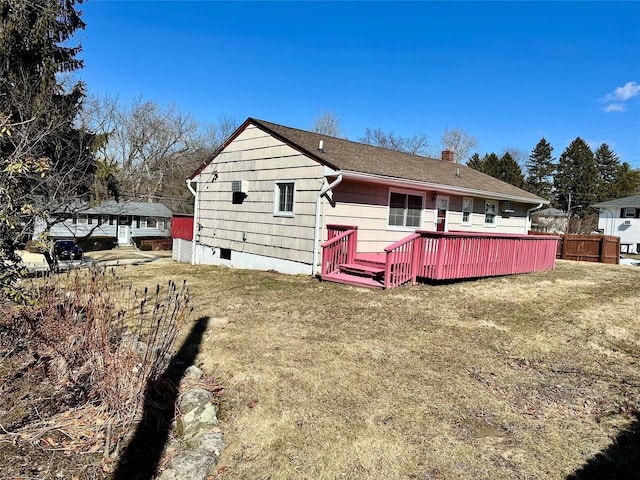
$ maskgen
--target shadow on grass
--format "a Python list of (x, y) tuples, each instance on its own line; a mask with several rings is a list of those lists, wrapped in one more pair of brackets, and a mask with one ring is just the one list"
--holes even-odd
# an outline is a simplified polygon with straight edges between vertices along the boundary
[(635, 419), (627, 429), (621, 432), (609, 447), (596, 455), (577, 471), (567, 477), (567, 480), (607, 480), (611, 479), (622, 480), (640, 479), (640, 414), (636, 414)]
[(172, 358), (166, 370), (158, 380), (148, 385), (146, 389), (143, 416), (133, 438), (121, 456), (120, 463), (113, 477), (114, 480), (144, 480), (151, 479), (157, 471), (162, 454), (169, 435), (179, 391), (179, 384), (185, 374), (186, 370), (193, 362), (197, 354), (209, 321), (209, 317), (201, 317), (193, 326), (190, 333), (183, 343), (178, 351)]

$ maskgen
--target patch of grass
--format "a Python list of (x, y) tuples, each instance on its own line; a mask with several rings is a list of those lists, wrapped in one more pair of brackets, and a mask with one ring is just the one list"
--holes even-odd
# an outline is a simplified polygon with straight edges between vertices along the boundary
[(639, 297), (637, 293), (640, 270), (628, 267), (561, 261), (553, 271), (432, 286), (421, 285), (380, 292), (320, 282), (311, 278), (179, 264), (152, 264), (130, 268), (121, 273), (139, 286), (187, 278), (195, 317), (208, 316), (211, 320), (197, 362), (212, 376), (224, 381), (226, 388), (221, 407), (222, 426), (228, 448), (222, 454), (218, 479), (264, 478), (431, 479), (505, 478), (562, 479), (581, 468), (633, 424), (634, 414), (640, 408)]

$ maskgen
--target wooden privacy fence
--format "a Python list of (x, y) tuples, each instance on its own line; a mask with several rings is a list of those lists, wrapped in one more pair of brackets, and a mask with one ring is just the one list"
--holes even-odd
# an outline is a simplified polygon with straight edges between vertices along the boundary
[[(620, 238), (616, 236), (598, 235), (588, 235), (568, 234), (566, 235), (557, 235), (558, 241), (556, 258), (569, 260), (597, 262), (609, 264), (619, 264), (620, 254)], [(552, 234), (530, 231), (529, 235), (550, 235)]]
[(598, 235), (565, 235), (560, 238), (558, 246), (557, 258), (570, 260), (581, 261), (597, 262), (609, 264), (619, 264), (620, 252), (620, 238), (616, 236)]

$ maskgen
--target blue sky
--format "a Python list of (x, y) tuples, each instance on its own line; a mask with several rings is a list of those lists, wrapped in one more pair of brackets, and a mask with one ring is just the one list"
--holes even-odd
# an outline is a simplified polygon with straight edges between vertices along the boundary
[(91, 93), (117, 96), (126, 104), (139, 95), (167, 106), (171, 101), (203, 123), (214, 122), (223, 114), (242, 122), (249, 116), (308, 130), (318, 115), (329, 110), (337, 115), (348, 138), (358, 141), (368, 126), (404, 136), (425, 133), (436, 150), (444, 128), (462, 128), (478, 139), (480, 154), (514, 148), (530, 152), (544, 135), (558, 156), (575, 137), (581, 136), (595, 148), (605, 141), (621, 159), (640, 169), (640, 2), (181, 2), (91, 0), (81, 6), (87, 27), (77, 35), (83, 46), (84, 68), (79, 74)]

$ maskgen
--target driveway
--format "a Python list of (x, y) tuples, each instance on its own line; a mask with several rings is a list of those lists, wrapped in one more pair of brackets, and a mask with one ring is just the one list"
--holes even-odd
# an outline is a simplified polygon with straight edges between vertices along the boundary
[[(133, 249), (115, 249), (111, 250), (97, 251), (86, 252), (82, 261), (59, 261), (60, 270), (67, 270), (71, 268), (83, 267), (87, 267), (93, 264), (112, 266), (123, 265), (132, 265), (157, 261), (172, 261), (172, 251), (159, 251), (145, 252)], [(50, 271), (49, 265), (45, 259), (44, 255), (25, 251), (18, 251), (17, 253), (21, 258), (29, 273), (41, 273)]]

